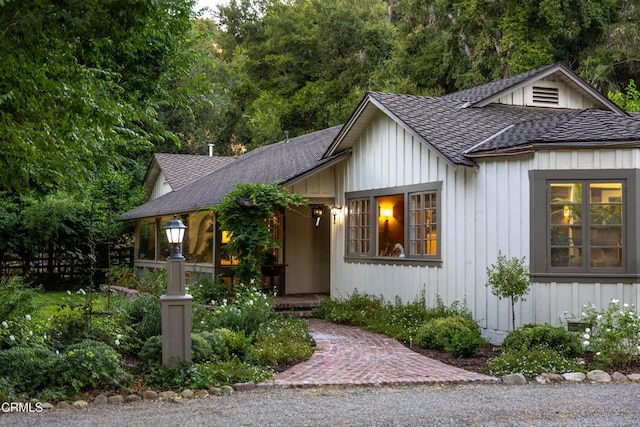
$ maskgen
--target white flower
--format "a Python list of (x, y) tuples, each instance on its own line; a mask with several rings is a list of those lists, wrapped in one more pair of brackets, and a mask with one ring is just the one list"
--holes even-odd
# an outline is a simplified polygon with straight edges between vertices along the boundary
[(623, 307), (628, 308), (629, 306), (629, 304), (628, 303), (624, 303), (623, 306)]
[(8, 324), (5, 320), (4, 322), (3, 320), (2, 325), (4, 328), (8, 328)]
[(9, 338), (11, 341), (15, 341), (15, 339), (16, 339), (14, 335), (10, 335)]
[(120, 340), (118, 339), (115, 340), (115, 345), (118, 346), (120, 345)]
[(583, 340), (583, 345), (586, 346), (587, 346), (591, 343), (587, 340), (585, 340), (584, 342)]
[(583, 336), (587, 341), (590, 337), (591, 336), (587, 333), (586, 332)]
[(32, 336), (33, 336), (33, 331), (29, 331), (29, 335)]
[(77, 294), (87, 295), (86, 294), (86, 293), (81, 287), (77, 292)]
[(31, 321), (31, 316), (28, 314), (26, 314), (25, 317), (25, 319), (29, 321), (30, 319)]
[(587, 313), (583, 312), (580, 314), (584, 317), (587, 315), (585, 314)]
[(71, 295), (71, 291), (69, 290), (67, 290), (67, 294), (70, 295)]
[(596, 352), (596, 356), (600, 356), (601, 354), (601, 352)]
[(612, 299), (611, 302), (613, 304), (618, 304), (619, 302), (620, 301), (616, 299)]
[(590, 328), (586, 328), (585, 331), (586, 333), (590, 333), (591, 331), (591, 329)]
[(59, 350), (56, 350), (56, 355), (59, 356)]
[(122, 334), (117, 334), (116, 338), (119, 340), (122, 339), (123, 335), (122, 337)]
[(602, 319), (602, 315), (600, 314), (599, 313), (596, 317), (596, 320), (600, 320)]

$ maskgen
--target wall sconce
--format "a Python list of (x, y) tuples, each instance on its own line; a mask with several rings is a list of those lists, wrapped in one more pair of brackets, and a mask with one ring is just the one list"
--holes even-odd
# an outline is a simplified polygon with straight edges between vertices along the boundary
[(565, 219), (568, 219), (570, 216), (571, 210), (569, 206), (568, 205), (564, 205), (563, 210), (563, 215)]
[(382, 208), (381, 206), (380, 211), (380, 217), (384, 217), (387, 220), (391, 217), (393, 216), (393, 208)]
[(343, 207), (334, 205), (331, 207), (331, 214), (333, 217), (333, 221), (334, 225), (336, 221), (336, 216), (339, 214)]
[(316, 229), (319, 226), (320, 220), (323, 213), (322, 206), (316, 205), (315, 206), (311, 206), (311, 212), (313, 221), (314, 220)]

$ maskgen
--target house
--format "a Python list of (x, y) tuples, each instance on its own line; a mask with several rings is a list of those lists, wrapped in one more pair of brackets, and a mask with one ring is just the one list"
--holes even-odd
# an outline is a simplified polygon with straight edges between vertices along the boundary
[[(489, 339), (499, 342), (510, 328), (509, 301), (499, 301), (486, 286), (486, 268), (495, 262), (499, 251), (510, 257), (525, 258), (530, 267), (533, 286), (527, 298), (516, 307), (517, 324), (532, 322), (562, 324), (565, 312), (579, 314), (586, 303), (605, 307), (612, 298), (640, 306), (640, 124), (640, 115), (624, 112), (562, 64), (552, 64), (528, 72), (438, 98), (373, 92), (366, 94), (345, 124), (254, 150), (169, 193), (119, 217), (138, 220), (137, 266), (157, 267), (169, 251), (157, 243), (153, 260), (147, 243), (152, 233), (159, 243), (159, 226), (175, 213), (188, 215), (190, 231), (212, 229), (207, 249), (213, 252), (211, 264), (192, 258), (192, 267), (215, 274), (234, 262), (224, 258), (224, 232), (217, 230), (210, 210), (238, 182), (277, 182), (309, 198), (312, 208), (322, 209), (319, 225), (313, 209), (300, 209), (285, 213), (281, 219), (284, 247), (274, 262), (284, 293), (328, 293), (340, 297), (358, 291), (410, 302), (423, 292), (429, 304), (439, 297), (447, 304), (464, 300)], [(197, 219), (204, 216), (209, 227), (201, 227)]]

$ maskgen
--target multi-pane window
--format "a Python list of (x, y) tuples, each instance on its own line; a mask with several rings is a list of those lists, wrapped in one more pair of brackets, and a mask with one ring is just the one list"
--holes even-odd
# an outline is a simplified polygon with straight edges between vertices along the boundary
[(440, 182), (350, 193), (346, 194), (349, 206), (348, 217), (347, 256), (375, 258), (403, 258), (439, 261), (441, 255), (438, 228)]
[(349, 235), (348, 239), (349, 253), (355, 255), (369, 254), (371, 246), (371, 231), (370, 227), (371, 203), (370, 199), (354, 199), (349, 201)]
[(624, 189), (623, 182), (609, 181), (594, 181), (584, 180), (569, 182), (549, 182), (549, 229), (548, 233), (549, 255), (549, 264), (551, 268), (565, 268), (589, 271), (596, 269), (619, 269), (623, 268), (624, 234)]
[(409, 254), (418, 256), (436, 256), (438, 247), (437, 240), (437, 192), (427, 192), (411, 194), (409, 201), (410, 220), (409, 237)]

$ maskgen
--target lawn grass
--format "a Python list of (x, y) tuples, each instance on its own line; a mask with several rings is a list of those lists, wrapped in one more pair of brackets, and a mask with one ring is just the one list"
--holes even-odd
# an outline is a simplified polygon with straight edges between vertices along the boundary
[[(99, 312), (107, 310), (108, 300), (107, 295), (102, 292), (93, 292), (84, 294), (76, 292), (58, 291), (48, 291), (46, 292), (38, 293), (34, 300), (34, 305), (38, 308), (34, 314), (37, 317), (44, 319), (51, 317), (64, 306), (72, 306), (76, 307), (85, 305), (88, 300), (93, 300), (93, 310)], [(111, 303), (113, 303), (115, 297), (111, 296)]]

